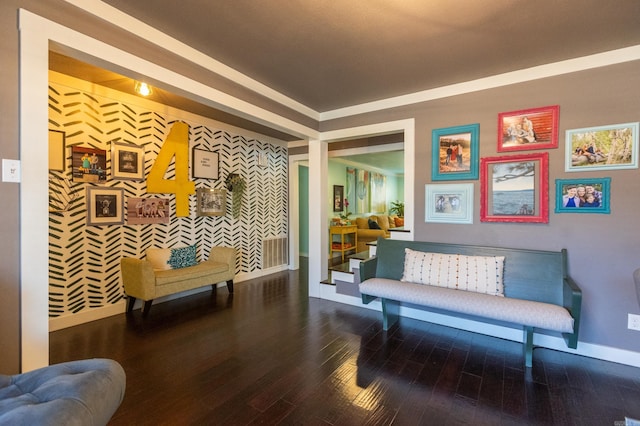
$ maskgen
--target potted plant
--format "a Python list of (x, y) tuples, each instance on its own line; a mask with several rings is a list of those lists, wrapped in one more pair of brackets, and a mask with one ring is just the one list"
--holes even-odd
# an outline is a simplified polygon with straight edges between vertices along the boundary
[(234, 219), (240, 218), (242, 197), (245, 187), (245, 181), (240, 175), (235, 173), (232, 173), (227, 176), (225, 183), (227, 188), (232, 194), (232, 215)]
[(394, 201), (396, 202), (391, 202), (389, 210), (390, 215), (391, 214), (395, 214), (400, 218), (404, 217), (404, 202), (400, 201)]

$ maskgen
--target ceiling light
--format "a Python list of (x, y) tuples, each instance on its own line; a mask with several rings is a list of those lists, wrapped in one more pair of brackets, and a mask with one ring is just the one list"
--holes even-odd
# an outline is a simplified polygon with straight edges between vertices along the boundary
[(151, 95), (153, 91), (152, 90), (151, 86), (144, 82), (136, 82), (135, 87), (135, 92), (143, 96), (147, 96)]

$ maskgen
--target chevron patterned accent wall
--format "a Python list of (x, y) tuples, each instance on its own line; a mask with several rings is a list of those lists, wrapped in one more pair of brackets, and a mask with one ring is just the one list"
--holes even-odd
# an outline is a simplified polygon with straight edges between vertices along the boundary
[[(51, 82), (49, 89), (49, 128), (66, 132), (66, 171), (50, 171), (49, 258), (49, 317), (66, 316), (116, 303), (125, 298), (120, 275), (120, 258), (126, 256), (142, 258), (148, 247), (175, 247), (197, 243), (199, 259), (205, 259), (212, 245), (234, 246), (238, 251), (236, 274), (258, 272), (262, 269), (262, 240), (287, 237), (288, 185), (288, 159), (285, 147), (217, 129), (214, 121), (186, 113), (179, 119), (190, 124), (189, 135), (190, 150), (195, 147), (219, 153), (219, 179), (194, 179), (196, 188), (225, 188), (224, 180), (229, 173), (239, 173), (246, 181), (240, 219), (233, 219), (231, 213), (231, 194), (227, 192), (227, 214), (223, 216), (196, 216), (196, 194), (190, 195), (190, 217), (175, 217), (175, 198), (168, 194), (147, 194), (145, 181), (112, 179), (110, 172), (111, 143), (130, 143), (144, 147), (145, 177), (150, 170), (175, 117)], [(87, 226), (86, 189), (90, 185), (124, 189), (125, 225)], [(105, 184), (73, 182), (71, 167), (71, 147), (76, 145), (106, 150), (109, 174)], [(169, 224), (128, 225), (126, 215), (127, 198), (132, 197), (157, 197), (171, 198), (171, 219)], [(164, 178), (171, 179), (174, 172), (172, 163)]]

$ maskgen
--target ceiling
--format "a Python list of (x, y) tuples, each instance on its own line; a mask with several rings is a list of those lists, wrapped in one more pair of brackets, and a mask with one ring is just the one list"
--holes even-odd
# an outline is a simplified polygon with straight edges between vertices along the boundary
[(103, 1), (210, 56), (238, 71), (318, 112), (322, 112), (568, 59), (640, 44), (640, 0), (634, 0), (481, 0), (198, 0), (103, 0)]
[[(138, 19), (319, 113), (545, 64), (640, 44), (640, 0), (603, 1), (599, 0), (393, 0), (180, 0), (102, 0), (108, 4)], [(232, 115), (156, 88), (152, 100), (286, 141), (293, 141), (299, 138)], [(50, 69), (131, 94), (134, 85), (128, 78), (53, 52), (50, 56)], [(351, 160), (390, 170), (398, 169), (401, 156), (378, 154), (369, 159), (359, 158)]]

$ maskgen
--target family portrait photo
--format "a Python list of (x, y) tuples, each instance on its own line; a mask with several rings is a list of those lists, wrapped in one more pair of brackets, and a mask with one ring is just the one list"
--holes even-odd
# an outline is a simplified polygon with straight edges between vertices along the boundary
[(558, 126), (559, 106), (548, 106), (550, 107), (537, 108), (503, 113), (499, 114), (498, 147), (498, 151), (507, 151), (558, 148)]
[(478, 175), (478, 152), (479, 124), (467, 125), (432, 130), (433, 159), (432, 180), (452, 180), (477, 179)]
[(556, 213), (610, 213), (610, 178), (598, 178), (594, 179), (568, 180), (566, 179), (560, 180), (556, 180)]

